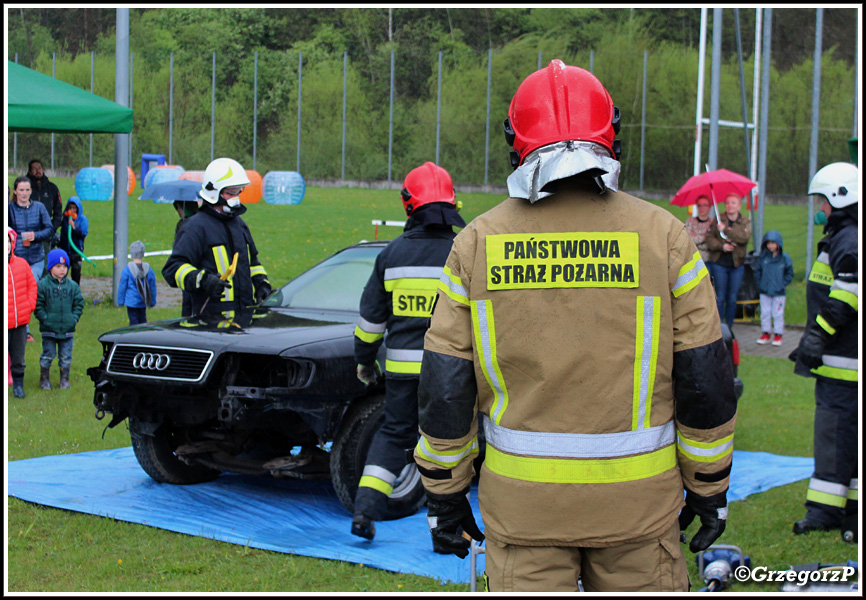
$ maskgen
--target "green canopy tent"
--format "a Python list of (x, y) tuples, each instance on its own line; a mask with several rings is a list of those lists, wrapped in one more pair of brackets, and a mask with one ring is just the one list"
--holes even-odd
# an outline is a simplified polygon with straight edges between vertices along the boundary
[(133, 110), (72, 85), (7, 60), (8, 96), (7, 128), (9, 132), (103, 133), (131, 133), (133, 125)]

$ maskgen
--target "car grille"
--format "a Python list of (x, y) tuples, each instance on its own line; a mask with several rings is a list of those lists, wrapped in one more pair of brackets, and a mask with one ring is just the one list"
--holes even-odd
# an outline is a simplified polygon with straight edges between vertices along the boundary
[(124, 375), (151, 379), (196, 382), (202, 379), (214, 355), (211, 351), (184, 349), (169, 347), (116, 344), (111, 352), (106, 371), (110, 374)]

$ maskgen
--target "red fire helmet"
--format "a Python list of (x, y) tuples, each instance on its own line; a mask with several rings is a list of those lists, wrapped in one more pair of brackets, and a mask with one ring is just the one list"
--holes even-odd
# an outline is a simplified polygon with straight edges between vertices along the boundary
[(401, 197), (407, 217), (419, 207), (428, 204), (440, 202), (455, 204), (455, 194), (452, 180), (450, 174), (443, 168), (429, 161), (410, 171), (405, 178), (401, 192)]
[(614, 138), (619, 130), (619, 109), (615, 107), (609, 94), (600, 81), (590, 72), (579, 67), (567, 65), (558, 59), (554, 59), (546, 67), (531, 74), (520, 84), (510, 104), (509, 115), (504, 124), (506, 139), (516, 152), (512, 157), (512, 166), (518, 167), (531, 152), (543, 146), (562, 141), (589, 141), (603, 145), (617, 161), (620, 154), (620, 141)]

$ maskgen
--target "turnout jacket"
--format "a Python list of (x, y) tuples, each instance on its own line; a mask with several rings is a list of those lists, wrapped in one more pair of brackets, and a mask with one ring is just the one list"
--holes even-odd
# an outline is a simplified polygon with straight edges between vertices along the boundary
[(671, 527), (683, 505), (684, 487), (704, 497), (727, 491), (736, 408), (731, 362), (723, 343), (714, 293), (703, 260), (681, 221), (663, 209), (621, 192), (607, 191), (603, 196), (562, 180), (558, 192), (533, 204), (513, 197), (475, 219), (457, 235), (442, 276), (438, 299), (426, 337), (419, 389), (419, 420), (422, 436), (414, 452), (427, 491), (436, 494), (455, 494), (470, 487), (481, 430), (487, 443), (480, 476), (479, 499), (486, 535), (500, 543), (523, 545), (603, 547), (654, 538)]
[(858, 274), (858, 220), (846, 210), (833, 210), (825, 227), (825, 236), (818, 244), (818, 255), (811, 269), (806, 287), (807, 299), (807, 328), (820, 327), (831, 335), (824, 349), (823, 365), (810, 371), (799, 362), (794, 371), (806, 376), (822, 377), (834, 383), (856, 387), (858, 379), (859, 357), (858, 329), (857, 325), (859, 289)]
[(84, 302), (79, 285), (68, 276), (58, 280), (48, 272), (37, 283), (37, 299), (34, 313), (40, 324), (40, 331), (43, 337), (63, 339), (72, 337), (77, 323), (80, 319), (83, 312)]
[(223, 294), (220, 300), (212, 299), (207, 303), (207, 312), (218, 312), (235, 311), (254, 303), (254, 290), (267, 281), (267, 273), (259, 261), (257, 249), (248, 226), (240, 217), (247, 209), (243, 205), (231, 216), (219, 214), (206, 202), (198, 212), (187, 220), (182, 228), (177, 231), (171, 254), (162, 270), (162, 275), (169, 286), (179, 288), (191, 295), (193, 315), (199, 315), (208, 296), (200, 287), (204, 274), (209, 273), (219, 277), (229, 268), (236, 251), (238, 255), (236, 270), (233, 277), (227, 279), (232, 285)]
[(360, 315), (355, 331), (355, 359), (359, 364), (370, 365), (375, 362), (378, 350), (384, 340), (386, 347), (385, 373), (391, 378), (417, 378), (420, 372), (424, 343), (424, 336), (437, 294), (437, 289), (444, 264), (456, 234), (450, 225), (425, 226), (410, 217), (403, 235), (396, 238), (377, 256), (373, 270), (363, 292), (359, 306)]

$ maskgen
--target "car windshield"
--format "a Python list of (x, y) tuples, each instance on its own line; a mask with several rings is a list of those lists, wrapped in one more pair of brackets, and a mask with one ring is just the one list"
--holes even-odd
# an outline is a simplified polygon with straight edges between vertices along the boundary
[(270, 297), (263, 305), (265, 306), (297, 309), (320, 310), (358, 311), (362, 292), (371, 273), (377, 256), (382, 249), (382, 246), (360, 246), (346, 249), (320, 263), (292, 280)]

